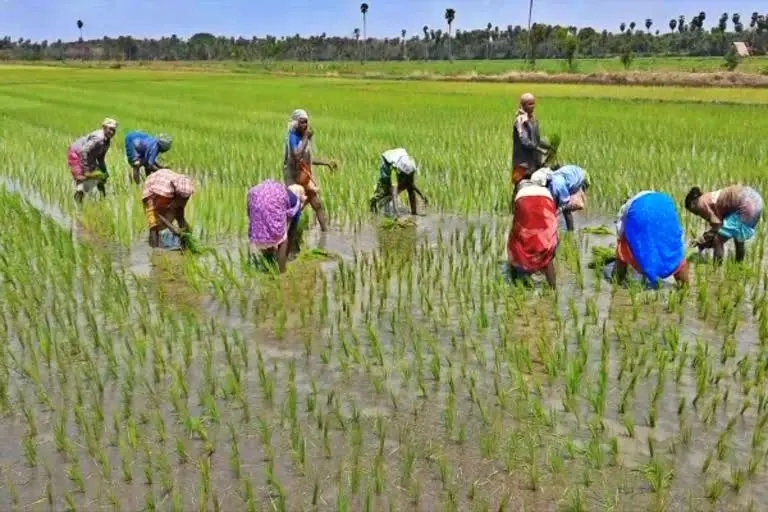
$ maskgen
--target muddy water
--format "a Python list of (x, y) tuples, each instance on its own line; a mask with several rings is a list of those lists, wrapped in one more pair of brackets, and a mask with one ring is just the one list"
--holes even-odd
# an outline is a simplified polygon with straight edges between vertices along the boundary
[[(635, 326), (633, 336), (621, 339), (612, 331), (608, 339), (608, 400), (602, 423), (602, 443), (617, 438), (624, 468), (613, 468), (591, 486), (592, 497), (611, 496), (620, 481), (626, 510), (646, 509), (648, 490), (632, 471), (648, 461), (648, 437), (652, 437), (677, 471), (672, 490), (673, 501), (681, 505), (689, 489), (702, 495), (701, 465), (727, 423), (741, 408), (737, 382), (731, 383), (731, 397), (705, 425), (702, 411), (685, 413), (694, 443), (686, 447), (678, 440), (675, 454), (670, 448), (679, 436), (678, 396), (691, 401), (696, 394), (697, 378), (688, 368), (677, 383), (669, 377), (654, 429), (646, 427), (644, 418), (655, 383), (652, 354), (635, 362), (650, 369), (648, 378), (641, 375), (631, 409), (637, 413), (634, 437), (626, 435), (626, 425), (617, 410), (627, 379), (617, 380), (622, 356), (655, 346), (642, 337), (660, 335), (652, 324), (677, 325), (674, 315), (666, 313), (663, 300), (653, 301), (654, 293), (640, 294), (641, 319), (631, 323), (632, 298), (629, 292), (619, 291), (614, 298), (607, 283), (602, 283), (585, 268), (581, 287), (571, 260), (561, 262), (557, 308), (565, 318), (572, 301), (582, 316), (589, 300), (594, 302), (599, 323), (585, 331), (590, 341), (585, 355), (588, 367), (576, 406), (580, 419), (562, 411), (563, 377), (522, 395), (511, 352), (499, 353), (500, 335), (495, 327), (502, 324), (510, 331), (503, 344), (525, 344), (541, 335), (541, 322), (551, 323), (552, 304), (544, 297), (520, 298), (535, 303), (537, 308), (489, 312), (490, 328), (468, 327), (463, 332), (456, 324), (467, 315), (466, 294), (450, 299), (457, 301), (435, 326), (436, 312), (423, 311), (423, 299), (448, 287), (426, 283), (426, 279), (451, 279), (450, 257), (462, 261), (457, 254), (468, 232), (475, 231), (472, 250), (481, 252), (483, 228), (496, 243), (486, 250), (501, 254), (507, 218), (419, 217), (414, 236), (400, 247), (391, 238), (396, 235), (365, 226), (352, 233), (341, 230), (323, 234), (311, 230), (308, 244), (339, 254), (355, 275), (357, 290), (353, 296), (343, 285), (339, 265), (330, 262), (320, 267), (328, 289), (330, 321), (322, 322), (307, 335), (306, 328), (277, 337), (262, 322), (223, 305), (213, 296), (202, 297), (201, 312), (226, 329), (205, 330), (221, 374), (226, 373), (221, 337), (230, 336), (246, 340), (250, 369), (244, 373), (248, 404), (276, 429), (274, 448), (286, 450), (287, 434), (280, 434), (281, 414), (266, 406), (259, 390), (262, 385), (254, 364), (260, 354), (270, 377), (276, 384), (274, 402), (281, 405), (288, 399), (290, 366), (295, 364), (295, 384), (300, 403), (314, 396), (324, 401), (332, 394), (343, 397), (337, 413), (348, 422), (359, 415), (365, 425), (384, 417), (391, 430), (384, 441), (384, 451), (396, 458), (404, 450), (422, 445), (416, 467), (424, 475), (420, 510), (440, 509), (445, 501), (443, 486), (434, 479), (434, 457), (445, 457), (462, 476), (455, 482), (481, 482), (490, 504), (498, 504), (505, 494), (514, 491), (513, 508), (551, 509), (552, 495), (526, 491), (523, 476), (499, 463), (505, 456), (480, 454), (478, 433), (488, 429), (472, 403), (459, 402), (457, 412), (473, 446), (450, 443), (432, 446), (436, 432), (443, 428), (448, 388), (428, 379), (425, 399), (411, 376), (419, 371), (416, 359), (437, 356), (443, 361), (455, 360), (453, 369), (442, 363), (435, 374), (443, 383), (456, 378), (462, 394), (467, 394), (467, 379), (457, 379), (461, 371), (473, 374), (483, 408), (493, 411), (494, 375), (505, 375), (512, 402), (529, 409), (531, 402), (558, 411), (559, 419), (546, 438), (564, 459), (569, 449), (562, 440), (573, 439), (577, 449), (586, 449), (589, 441), (587, 390), (594, 387), (601, 357), (601, 322)], [(334, 429), (327, 442), (335, 456), (311, 455), (311, 477), (303, 478), (288, 454), (278, 459), (276, 470), (281, 481), (298, 491), (291, 510), (303, 508), (315, 482), (321, 483), (320, 509), (335, 509), (337, 498), (347, 492), (332, 476), (349, 462), (348, 433)], [(386, 280), (365, 275), (378, 257), (407, 262), (414, 270), (413, 281), (425, 287), (421, 294), (418, 285), (408, 303), (412, 313), (394, 333), (386, 322), (386, 312), (396, 311), (397, 274)], [(1, 458), (28, 505), (32, 509), (43, 483), (42, 475), (23, 469), (21, 448), (18, 444)], [(244, 426), (240, 450), (242, 463), (260, 481), (264, 481), (265, 451), (254, 430)], [(115, 264), (126, 266), (136, 275), (163, 278), (155, 272), (153, 253), (142, 244), (123, 252), (115, 250)], [(694, 344), (697, 338), (717, 348), (724, 334), (710, 322), (687, 313), (679, 327), (684, 339)], [(391, 294), (380, 308), (385, 318), (366, 321), (378, 329), (385, 356), (383, 365), (377, 364), (365, 336), (366, 310), (376, 309), (385, 285)], [(755, 415), (750, 409), (736, 427), (729, 460), (747, 458)], [(566, 346), (572, 362), (580, 347), (575, 333), (584, 321), (582, 317), (575, 323), (566, 321), (551, 330), (552, 342)], [(242, 508), (231, 476), (221, 469), (214, 478), (224, 510)], [(755, 347), (759, 329), (749, 316), (737, 328), (739, 355)], [(612, 238), (578, 234), (572, 242), (585, 267), (593, 244), (608, 245)], [(222, 260), (240, 261), (244, 239), (212, 241)], [(139, 483), (124, 485), (115, 480), (111, 486), (125, 504), (133, 501), (140, 507), (143, 492)], [(189, 497), (196, 495), (198, 472), (193, 468), (179, 467), (176, 477)], [(218, 435), (214, 466), (223, 468), (227, 465), (225, 429), (210, 429)], [(515, 421), (505, 424), (503, 431), (540, 429), (524, 414), (514, 414)], [(310, 412), (300, 413), (308, 441), (318, 447), (322, 437), (310, 427), (316, 420)], [(361, 356), (342, 356), (339, 339), (351, 344), (351, 335), (360, 336)], [(393, 490), (391, 502), (379, 497), (373, 509), (402, 508), (408, 500)], [(194, 365), (188, 375), (190, 389), (198, 389), (206, 381), (200, 366)], [(560, 475), (547, 480), (551, 489), (569, 488), (576, 476)], [(761, 486), (749, 486), (733, 504), (748, 496), (761, 501), (768, 497)], [(23, 439), (23, 427), (6, 424), (2, 429), (4, 439)], [(577, 216), (577, 227), (611, 224), (605, 218)], [(443, 263), (422, 274), (416, 267), (431, 255)], [(119, 391), (107, 396), (107, 419), (119, 405)], [(335, 323), (333, 317), (346, 309), (353, 309), (352, 322)], [(89, 486), (88, 499), (105, 502), (98, 485)], [(275, 502), (269, 491), (261, 487), (257, 491), (265, 506)], [(136, 412), (150, 408), (147, 397), (136, 396)], [(386, 479), (396, 483), (399, 470), (393, 460)], [(199, 265), (216, 269), (216, 259), (202, 257)], [(98, 474), (96, 466), (83, 459), (85, 474)], [(110, 451), (116, 474), (120, 464), (117, 448)], [(221, 401), (228, 414), (224, 421), (236, 421), (237, 414)], [(176, 422), (169, 408), (162, 409), (169, 426)], [(379, 443), (371, 429), (365, 440), (374, 447)], [(541, 365), (534, 362), (533, 379), (543, 376)], [(471, 350), (468, 356), (453, 344), (452, 338)], [(513, 458), (508, 464), (523, 469), (526, 461)], [(352, 509), (363, 509), (360, 495), (352, 501)], [(310, 291), (308, 302), (319, 302), (317, 289)], [(202, 408), (190, 401), (191, 414), (202, 414)], [(569, 473), (581, 475), (582, 467), (574, 462)], [(321, 351), (329, 344), (333, 355), (326, 360)], [(418, 340), (427, 336), (438, 342), (428, 346)], [(168, 284), (188, 294), (183, 282)], [(375, 459), (375, 449), (369, 446), (368, 461)], [(733, 359), (721, 367), (728, 371), (735, 365)], [(410, 438), (410, 445), (397, 441), (402, 435)], [(45, 434), (43, 444), (51, 444), (51, 434)], [(324, 413), (332, 415), (335, 406), (327, 406)], [(542, 448), (540, 456), (555, 456)], [(373, 300), (367, 296), (375, 285)], [(732, 380), (727, 372), (721, 382)]]

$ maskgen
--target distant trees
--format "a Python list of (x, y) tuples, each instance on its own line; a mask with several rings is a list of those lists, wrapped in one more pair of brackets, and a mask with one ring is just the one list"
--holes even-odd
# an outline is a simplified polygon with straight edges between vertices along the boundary
[[(98, 60), (221, 60), (225, 59), (250, 60), (402, 60), (416, 56), (425, 60), (478, 59), (514, 59), (561, 58), (574, 65), (577, 57), (599, 58), (604, 57), (658, 55), (723, 56), (735, 40), (749, 43), (754, 54), (764, 54), (768, 48), (768, 15), (755, 12), (743, 17), (738, 13), (721, 13), (705, 31), (706, 13), (698, 12), (689, 19), (682, 14), (660, 24), (647, 17), (638, 23), (630, 19), (617, 24), (618, 32), (598, 31), (590, 27), (561, 27), (532, 22), (530, 28), (510, 25), (502, 30), (491, 21), (476, 29), (455, 30), (456, 9), (446, 7), (444, 14), (445, 29), (433, 28), (425, 24), (420, 33), (408, 34), (404, 29), (394, 29), (390, 38), (367, 38), (367, 16), (370, 12), (368, 3), (360, 3), (361, 25), (346, 37), (300, 34), (284, 37), (266, 36), (247, 38), (224, 37), (206, 33), (196, 34), (187, 40), (172, 35), (158, 39), (136, 39), (130, 36), (83, 40), (84, 21), (76, 20), (79, 38), (74, 42), (17, 40), (0, 36), (0, 60), (50, 60), (88, 58)], [(668, 26), (669, 30), (651, 32), (662, 25)]]

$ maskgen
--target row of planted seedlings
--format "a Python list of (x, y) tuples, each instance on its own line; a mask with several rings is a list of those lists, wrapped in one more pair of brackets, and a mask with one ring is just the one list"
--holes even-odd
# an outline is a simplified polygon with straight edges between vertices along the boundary
[[(362, 296), (366, 297), (364, 281), (368, 281), (367, 295), (379, 294), (377, 302), (381, 305), (386, 303), (392, 284), (388, 287), (382, 283), (384, 276), (391, 276), (391, 268), (399, 261), (399, 273), (395, 282), (400, 286), (404, 283), (418, 281), (419, 286), (417, 287), (421, 312), (421, 320), (434, 316), (436, 309), (433, 304), (436, 295), (443, 309), (440, 318), (446, 319), (449, 315), (446, 303), (478, 305), (476, 296), (485, 297), (485, 293), (473, 293), (472, 285), (461, 286), (465, 283), (478, 282), (467, 278), (473, 274), (468, 271), (474, 268), (480, 270), (479, 281), (491, 274), (487, 271), (494, 265), (479, 265), (476, 257), (478, 248), (472, 239), (472, 230), (466, 230), (464, 234), (457, 232), (453, 233), (450, 244), (441, 247), (439, 238), (436, 246), (432, 245), (428, 250), (423, 249), (394, 258), (385, 256), (367, 264), (365, 257), (361, 257), (354, 270), (346, 269), (348, 281), (360, 281), (360, 287), (363, 291)], [(722, 286), (717, 288), (718, 292), (717, 303), (728, 306), (737, 306), (721, 310), (727, 315), (717, 315), (718, 318), (726, 317), (725, 325), (732, 329), (736, 328), (743, 309), (738, 307), (743, 301), (745, 295), (744, 287)], [(647, 308), (659, 300), (660, 294), (630, 294), (632, 305), (632, 313), (628, 317), (633, 323), (634, 328), (637, 322), (649, 316)], [(724, 271), (731, 279), (723, 282), (728, 283), (738, 282), (733, 278), (744, 278), (743, 271), (729, 265)], [(502, 248), (486, 242), (490, 237), (486, 234), (480, 237), (480, 245), (490, 254), (496, 254)], [(667, 310), (679, 315), (683, 314), (683, 300), (670, 300)], [(525, 295), (517, 291), (511, 299), (507, 298), (503, 301), (510, 305), (518, 306), (527, 300)], [(567, 266), (575, 254), (576, 266), (578, 267), (578, 252), (566, 250), (561, 254)], [(522, 307), (515, 315), (524, 318), (536, 318), (536, 314)], [(457, 289), (466, 288), (465, 296), (466, 302), (449, 299), (455, 295)], [(484, 303), (480, 302), (480, 325), (490, 323), (484, 310)], [(342, 297), (334, 297), (329, 303), (340, 304), (349, 304), (354, 302)], [(753, 291), (752, 298), (753, 307), (758, 313), (760, 301), (758, 293)], [(362, 313), (370, 319), (373, 300), (368, 305), (360, 307)], [(708, 295), (697, 295), (700, 304), (711, 305), (707, 300)], [(417, 261), (424, 271), (423, 276), (419, 270), (413, 271)], [(700, 316), (706, 318), (707, 308), (700, 308)], [(376, 327), (368, 324), (367, 331), (375, 332)], [(587, 304), (587, 311), (596, 309), (594, 305)], [(458, 281), (460, 275), (467, 279), (464, 283)], [(407, 280), (403, 272), (410, 273), (411, 278)], [(717, 278), (716, 270), (711, 270), (713, 278)], [(658, 332), (658, 325), (652, 326), (654, 332)], [(362, 358), (356, 357), (357, 364), (361, 364)], [(428, 283), (432, 283), (432, 290), (428, 287), (423, 286)], [(344, 331), (344, 327), (339, 326), (338, 332)], [(433, 357), (433, 364), (440, 361)], [(761, 258), (759, 256), (753, 260), (759, 262)], [(717, 480), (712, 487), (717, 489)], [(449, 267), (453, 269), (453, 273), (448, 272)], [(381, 308), (376, 314), (381, 316)], [(399, 298), (401, 294), (392, 294)], [(612, 293), (617, 293), (615, 287)], [(498, 300), (492, 302), (498, 305)], [(445, 279), (450, 275), (453, 278)], [(435, 374), (434, 368), (430, 371)], [(419, 331), (423, 332), (423, 326)], [(477, 350), (477, 344), (473, 346)], [(497, 232), (496, 241), (499, 237)], [(402, 311), (402, 307), (397, 308)]]
[[(489, 315), (488, 309), (498, 310), (500, 304), (506, 304), (506, 309), (519, 308), (504, 319), (537, 325), (537, 313), (519, 306), (531, 299), (518, 290), (509, 297), (496, 297), (498, 293), (508, 293), (508, 288), (496, 287), (493, 293), (472, 286), (473, 277), (482, 281), (491, 265), (478, 264), (471, 229), (462, 233), (454, 233), (449, 244), (418, 248), (409, 253), (393, 256), (384, 252), (368, 256), (362, 254), (353, 267), (342, 265), (332, 278), (332, 287), (324, 283), (315, 304), (335, 304), (337, 309), (336, 324), (331, 326), (330, 333), (338, 333), (340, 361), (333, 371), (340, 367), (345, 373), (351, 368), (364, 369), (371, 379), (374, 389), (383, 394), (388, 381), (409, 381), (412, 375), (418, 375), (414, 388), (419, 396), (427, 396), (427, 379), (437, 379), (441, 374), (441, 357), (451, 366), (459, 338), (466, 339), (467, 326), (502, 325), (498, 317)], [(516, 343), (511, 358), (516, 361), (528, 361), (524, 369), (531, 373), (531, 360), (539, 358), (548, 375), (564, 374), (565, 386), (554, 386), (554, 393), (566, 394), (561, 400), (566, 419), (572, 411), (576, 427), (567, 421), (569, 434), (578, 437), (578, 425), (586, 424), (592, 413), (604, 414), (609, 396), (607, 385), (609, 363), (616, 366), (616, 360), (608, 357), (612, 342), (605, 330), (589, 333), (579, 322), (580, 315), (586, 315), (594, 325), (598, 324), (597, 297), (590, 297), (584, 305), (585, 313), (580, 313), (580, 305), (571, 299), (568, 306), (573, 318), (581, 354), (569, 361), (567, 343), (562, 350), (547, 351), (549, 334), (538, 334), (539, 340), (536, 346), (539, 356), (532, 357), (527, 346)], [(625, 293), (628, 307), (617, 306), (609, 313), (635, 328), (645, 320), (663, 312), (673, 323), (684, 319), (682, 305), (686, 297), (681, 294), (671, 294), (667, 303), (662, 295), (633, 290)], [(582, 375), (589, 374), (585, 359), (589, 349), (596, 347), (591, 336), (602, 339), (600, 351), (600, 380), (593, 384), (588, 378), (587, 387), (596, 386), (581, 399), (590, 407), (578, 406)], [(429, 374), (425, 378), (423, 370), (405, 369), (406, 377), (400, 376), (392, 369), (387, 369), (385, 362), (388, 345), (394, 360), (430, 361)], [(481, 342), (500, 338), (508, 340), (516, 335), (503, 331), (485, 339), (475, 339), (461, 344), (465, 351), (471, 346), (472, 359), (488, 361), (488, 346)], [(653, 368), (644, 370), (641, 364), (637, 374), (629, 381), (634, 383), (622, 394), (622, 411), (633, 398), (641, 370), (645, 371), (641, 388), (650, 388), (648, 381)], [(424, 339), (433, 352), (425, 358), (417, 348), (396, 344), (395, 340), (403, 330), (409, 333), (404, 339)], [(648, 322), (643, 340), (652, 340), (662, 332), (667, 336), (680, 336), (676, 326), (669, 331), (660, 329), (663, 325), (657, 320)], [(647, 422), (654, 428), (661, 392), (655, 387), (652, 411)], [(329, 365), (335, 352), (328, 345), (320, 352), (322, 364)], [(631, 352), (635, 349), (630, 337), (616, 335), (622, 349)], [(634, 418), (621, 416), (627, 432), (634, 432)], [(306, 357), (310, 359), (311, 343), (318, 339), (304, 338)], [(615, 421), (599, 416), (599, 432), (605, 431), (605, 422)], [(455, 315), (456, 304), (467, 305), (464, 315)], [(612, 451), (619, 447), (616, 435), (610, 439)], [(408, 329), (407, 323), (417, 323), (417, 335)], [(590, 468), (584, 482), (591, 483), (594, 468)], [(390, 391), (389, 401), (394, 405), (398, 397)], [(649, 348), (634, 357), (648, 358)], [(447, 272), (447, 262), (452, 260), (453, 273)], [(635, 454), (636, 443), (630, 443), (629, 452)], [(677, 347), (673, 346), (669, 355), (674, 359)], [(474, 276), (471, 268), (479, 269), (481, 275)], [(682, 372), (686, 368), (684, 360), (677, 371)], [(482, 298), (492, 297), (490, 306)], [(312, 313), (306, 311), (300, 314), (308, 318)], [(612, 294), (623, 293), (613, 287)], [(400, 314), (405, 316), (405, 322), (397, 318)], [(532, 336), (518, 333), (519, 338)], [(629, 364), (625, 355), (622, 365)], [(361, 321), (366, 325), (362, 328), (357, 324)], [(463, 296), (456, 290), (466, 290)], [(657, 370), (663, 375), (665, 367)], [(497, 380), (495, 387), (502, 390)], [(328, 300), (329, 291), (334, 295)], [(460, 275), (466, 281), (458, 281)], [(706, 330), (704, 336), (711, 338)]]

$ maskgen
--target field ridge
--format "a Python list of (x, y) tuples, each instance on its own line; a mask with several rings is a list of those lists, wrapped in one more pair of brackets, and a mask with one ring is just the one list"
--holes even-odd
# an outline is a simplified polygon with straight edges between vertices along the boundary
[(419, 67), (413, 62), (376, 62), (364, 64), (339, 63), (277, 62), (252, 63), (188, 61), (162, 62), (66, 61), (62, 63), (37, 63), (11, 62), (0, 65), (0, 67), (35, 68), (92, 68), (165, 70), (256, 74), (272, 76), (342, 78), (429, 81), (554, 84), (572, 84), (644, 86), (669, 86), (699, 88), (713, 87), (732, 88), (768, 88), (768, 67), (758, 68), (743, 66), (735, 71), (690, 67), (687, 71), (682, 63), (679, 68), (668, 68), (661, 64), (656, 67), (652, 64), (639, 69), (623, 70), (596, 68), (585, 64), (586, 70), (569, 71), (555, 67), (550, 63), (537, 70), (524, 70), (511, 63), (503, 68), (497, 62), (487, 63), (457, 63), (455, 70), (444, 66), (437, 67), (430, 61)]

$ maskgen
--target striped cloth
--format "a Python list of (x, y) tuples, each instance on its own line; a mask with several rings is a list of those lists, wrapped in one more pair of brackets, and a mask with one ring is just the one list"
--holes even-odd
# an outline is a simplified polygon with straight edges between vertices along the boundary
[(144, 184), (143, 189), (142, 200), (146, 200), (152, 196), (157, 196), (171, 198), (178, 196), (185, 198), (189, 198), (195, 191), (194, 185), (191, 179), (184, 175), (176, 173), (168, 169), (161, 169), (148, 176)]

